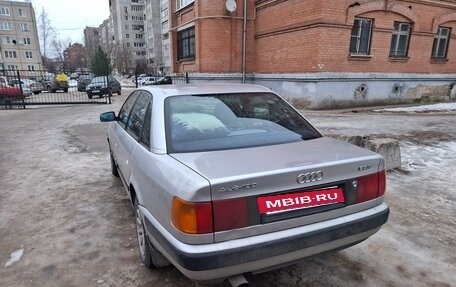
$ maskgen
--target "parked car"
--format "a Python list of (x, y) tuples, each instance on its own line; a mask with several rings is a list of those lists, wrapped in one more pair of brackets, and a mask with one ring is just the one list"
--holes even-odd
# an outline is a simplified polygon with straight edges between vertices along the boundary
[[(151, 77), (149, 76), (147, 77), (143, 77), (139, 82), (141, 86), (148, 85), (153, 85), (151, 84), (155, 82), (159, 79), (155, 77)], [(138, 79), (139, 81), (139, 78)]]
[(31, 93), (36, 94), (34, 95), (41, 93), (43, 89), (43, 88), (42, 84), (29, 79), (20, 79), (22, 80), (17, 79), (13, 79), (9, 81), (9, 83), (11, 86), (18, 87), (22, 86), (23, 90), (25, 88), (31, 91)]
[(79, 76), (77, 86), (78, 91), (85, 91), (88, 84), (90, 84), (90, 83), (94, 77), (94, 75), (92, 74), (82, 74), (80, 75)]
[(186, 277), (197, 281), (216, 280), (253, 272), (281, 267), (310, 256), (351, 246), (375, 234), (388, 219), (390, 209), (384, 201), (385, 183), (385, 161), (379, 154), (324, 136), (287, 102), (269, 89), (252, 85), (222, 84), (176, 86), (172, 85), (142, 87), (131, 93), (118, 113), (107, 112), (100, 115), (101, 122), (111, 122), (107, 131), (112, 173), (120, 177), (134, 208), (140, 258), (147, 267), (158, 267), (173, 263)]
[(110, 90), (112, 94), (116, 93), (121, 96), (121, 85), (114, 77), (110, 76), (96, 76), (98, 77), (94, 77), (89, 85), (87, 85), (86, 90), (89, 99), (90, 99), (95, 95), (102, 97), (107, 94), (108, 94)]
[(69, 86), (68, 82), (68, 78), (65, 74), (61, 73), (56, 75), (54, 74), (48, 74), (44, 76), (41, 82), (43, 89), (47, 90), (50, 93), (54, 93), (59, 90), (63, 91), (64, 92), (68, 92)]
[(172, 78), (168, 76), (164, 76), (166, 77), (148, 77), (144, 78), (142, 83), (140, 84), (143, 85), (157, 85), (172, 84)]
[(0, 96), (19, 96), (22, 94), (20, 88), (12, 86), (2, 83), (0, 83)]

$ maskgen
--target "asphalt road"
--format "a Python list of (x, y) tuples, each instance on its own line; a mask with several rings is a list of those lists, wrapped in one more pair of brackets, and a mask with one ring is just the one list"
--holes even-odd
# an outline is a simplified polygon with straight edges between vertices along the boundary
[[(129, 202), (119, 180), (111, 175), (105, 135), (106, 124), (98, 122), (100, 112), (111, 110), (118, 111), (127, 93), (126, 89), (122, 96), (114, 96), (112, 105), (41, 106), (26, 109), (0, 110), (0, 286), (197, 286), (172, 267), (148, 270), (139, 261), (133, 216)], [(335, 135), (375, 135), (396, 138), (401, 141), (403, 169), (388, 173), (388, 188), (386, 198), (391, 208), (390, 220), (381, 231), (363, 243), (345, 250), (313, 258), (293, 266), (253, 276), (247, 276), (252, 286), (453, 286), (456, 281), (456, 187), (454, 172), (456, 165), (456, 114), (397, 114), (377, 113), (361, 110), (355, 113), (348, 111), (304, 111), (308, 119), (324, 133)], [(16, 251), (17, 261), (11, 260), (10, 255)], [(224, 282), (218, 286), (229, 286)]]

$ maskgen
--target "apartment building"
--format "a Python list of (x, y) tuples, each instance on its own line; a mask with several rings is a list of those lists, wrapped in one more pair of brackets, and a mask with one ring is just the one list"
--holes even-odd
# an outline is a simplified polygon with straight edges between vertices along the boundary
[(43, 69), (42, 60), (36, 22), (35, 13), (31, 3), (11, 1), (0, 1), (0, 70), (22, 70), (37, 71)]
[(87, 56), (85, 47), (81, 44), (77, 43), (71, 45), (64, 50), (64, 67), (66, 71), (74, 72), (77, 71), (81, 72), (86, 71), (88, 67)]
[(146, 54), (147, 72), (157, 74), (163, 70), (162, 42), (161, 19), (161, 13), (160, 0), (145, 0), (145, 17), (144, 21), (145, 25), (145, 31), (144, 36), (146, 40)]
[(168, 0), (160, 0), (160, 12), (161, 10), (160, 19), (161, 19), (160, 23), (161, 29), (162, 45), (161, 50), (162, 48), (162, 68), (161, 70), (163, 74), (169, 74), (171, 70), (171, 54), (169, 34), (169, 4)]
[(145, 0), (109, 0), (110, 12), (110, 16), (112, 19), (115, 44), (117, 65), (116, 65), (120, 72), (132, 72), (136, 70), (140, 71), (147, 69), (146, 44), (144, 33), (145, 9)]
[(454, 36), (456, 25), (456, 0), (410, 0), (406, 1), (390, 0), (345, 0), (335, 1), (287, 0), (247, 0), (243, 1), (225, 0), (204, 1), (200, 0), (170, 0), (170, 25), (172, 49), (172, 70), (177, 73), (188, 72), (193, 74), (196, 81), (201, 74), (213, 74), (214, 79), (238, 81), (246, 75), (245, 81), (266, 86), (305, 106), (323, 106), (335, 101), (358, 102), (383, 100), (414, 99), (429, 95), (437, 95), (448, 98), (456, 81), (456, 43)]

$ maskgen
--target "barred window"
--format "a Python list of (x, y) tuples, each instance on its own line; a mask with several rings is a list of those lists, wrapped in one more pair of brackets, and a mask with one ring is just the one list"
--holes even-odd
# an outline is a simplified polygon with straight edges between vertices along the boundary
[(364, 18), (355, 18), (354, 25), (352, 29), (350, 45), (350, 51), (349, 49), (350, 54), (359, 55), (370, 55), (371, 37), (373, 25), (373, 20)]
[(392, 37), (390, 49), (390, 57), (406, 57), (408, 54), (408, 50), (410, 38), (411, 28), (411, 24), (407, 23), (395, 22), (394, 25), (394, 30), (392, 34)]
[(451, 29), (449, 28), (443, 27), (439, 27), (435, 36), (434, 39), (432, 51), (432, 58), (439, 59), (446, 59), (448, 50), (450, 36), (451, 34)]

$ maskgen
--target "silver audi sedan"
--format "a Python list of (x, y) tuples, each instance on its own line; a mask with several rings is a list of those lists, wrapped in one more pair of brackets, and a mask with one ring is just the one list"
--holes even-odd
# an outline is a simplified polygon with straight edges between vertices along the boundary
[(229, 84), (209, 84), (205, 85), (171, 85), (142, 87), (131, 93), (118, 113), (108, 112), (100, 115), (101, 122), (110, 122), (107, 133), (113, 175), (119, 176), (131, 200), (136, 216), (136, 226), (141, 260), (147, 267), (158, 267), (172, 264), (190, 279), (197, 281), (212, 281), (241, 278), (244, 273), (256, 273), (291, 264), (310, 256), (351, 246), (364, 240), (378, 231), (388, 218), (390, 210), (384, 200), (386, 186), (385, 163), (379, 154), (324, 136), (280, 96), (266, 88), (253, 85)]

